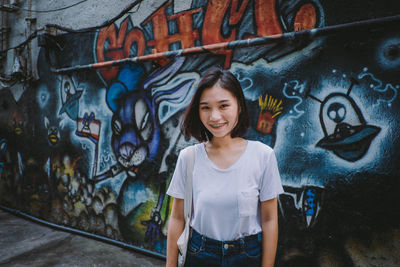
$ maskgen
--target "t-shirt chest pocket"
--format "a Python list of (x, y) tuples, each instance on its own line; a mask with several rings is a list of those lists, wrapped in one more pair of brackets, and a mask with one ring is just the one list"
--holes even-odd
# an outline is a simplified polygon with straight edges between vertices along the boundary
[(257, 211), (259, 198), (259, 193), (257, 189), (248, 189), (246, 190), (239, 190), (238, 195), (238, 201), (239, 217), (255, 216), (257, 215)]

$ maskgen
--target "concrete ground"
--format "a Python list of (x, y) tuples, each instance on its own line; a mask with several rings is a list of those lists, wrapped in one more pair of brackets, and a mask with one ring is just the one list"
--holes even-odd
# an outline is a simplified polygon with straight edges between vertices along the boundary
[(59, 230), (25, 219), (4, 211), (0, 209), (0, 266), (106, 266), (165, 266), (165, 261), (144, 255), (136, 252), (89, 238)]

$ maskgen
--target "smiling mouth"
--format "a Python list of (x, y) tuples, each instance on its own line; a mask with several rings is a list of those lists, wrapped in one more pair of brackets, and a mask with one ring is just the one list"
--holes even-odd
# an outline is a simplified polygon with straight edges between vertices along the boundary
[(228, 123), (226, 123), (225, 121), (225, 123), (217, 124), (209, 124), (213, 129), (217, 129), (221, 128)]

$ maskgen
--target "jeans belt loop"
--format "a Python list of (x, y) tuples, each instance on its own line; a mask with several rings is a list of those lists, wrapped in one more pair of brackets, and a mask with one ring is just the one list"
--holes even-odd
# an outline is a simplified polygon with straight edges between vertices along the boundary
[(205, 236), (201, 234), (201, 248), (204, 248), (206, 243), (206, 236)]

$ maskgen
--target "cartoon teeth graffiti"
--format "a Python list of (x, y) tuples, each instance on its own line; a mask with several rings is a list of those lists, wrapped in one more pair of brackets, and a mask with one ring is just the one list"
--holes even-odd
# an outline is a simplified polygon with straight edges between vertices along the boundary
[[(62, 98), (62, 106), (59, 112), (59, 116), (60, 115), (65, 112), (71, 120), (76, 120), (79, 110), (79, 100), (82, 94), (83, 90), (82, 88), (77, 88), (71, 77), (67, 76), (68, 75), (63, 75), (61, 82), (60, 89), (61, 96)], [(82, 89), (80, 90), (77, 89)]]
[(320, 114), (320, 121), (325, 137), (318, 141), (317, 146), (332, 151), (339, 157), (345, 160), (353, 162), (358, 160), (363, 157), (369, 148), (372, 141), (380, 131), (380, 128), (376, 126), (367, 124), (359, 108), (355, 102), (354, 99), (349, 96), (352, 88), (355, 82), (357, 81), (353, 80), (346, 94), (337, 92), (329, 95), (322, 101), (310, 95), (307, 95), (321, 103)]

